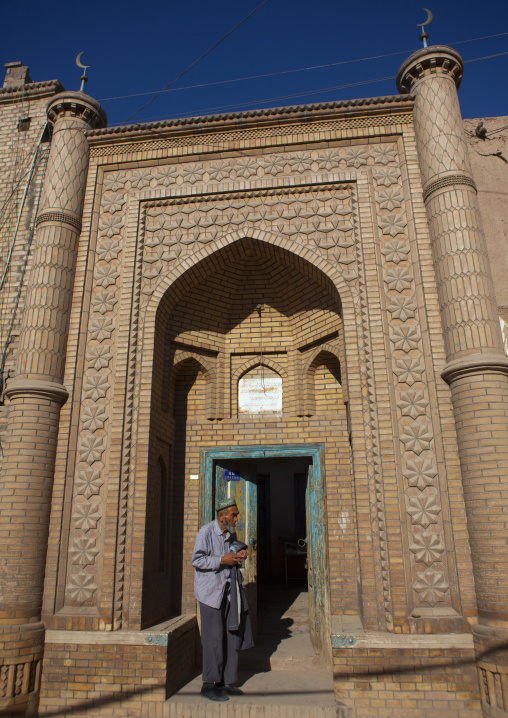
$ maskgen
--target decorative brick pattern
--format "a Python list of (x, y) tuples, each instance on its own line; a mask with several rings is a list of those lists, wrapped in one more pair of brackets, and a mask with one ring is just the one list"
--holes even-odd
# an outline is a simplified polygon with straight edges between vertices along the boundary
[(92, 294), (89, 318), (89, 333), (91, 341), (87, 345), (81, 409), (81, 430), (78, 445), (74, 494), (71, 517), (71, 531), (70, 554), (72, 558), (68, 568), (66, 599), (68, 605), (94, 605), (98, 584), (98, 543), (101, 532), (102, 508), (102, 489), (104, 482), (105, 453), (108, 445), (108, 426), (111, 385), (109, 376), (114, 369), (115, 323), (115, 308), (118, 302), (118, 291), (121, 279), (122, 242), (121, 235), (124, 223), (123, 206), (126, 200), (108, 191), (103, 196), (94, 274), (94, 289)]
[[(53, 84), (50, 88), (46, 83), (34, 83), (30, 86), (21, 86), (19, 94), (3, 91), (0, 96), (1, 125), (0, 130), (0, 201), (2, 208), (2, 220), (0, 230), (0, 244), (3, 261), (0, 274), (3, 279), (1, 289), (2, 310), (0, 314), (0, 345), (6, 352), (2, 381), (2, 392), (9, 378), (15, 375), (21, 319), (25, 305), (26, 289), (33, 252), (34, 223), (40, 203), (41, 188), (45, 173), (49, 152), (48, 138), (44, 131), (46, 124), (46, 105), (49, 99), (58, 89)], [(0, 417), (0, 440), (4, 438), (8, 401), (2, 393), (4, 405)], [(31, 118), (29, 129), (25, 132), (18, 132), (17, 128), (20, 121), (27, 117)], [(34, 159), (39, 141), (44, 135), (44, 139)], [(22, 206), (25, 189), (27, 190), (25, 202)], [(32, 175), (30, 169), (34, 160)]]
[[(82, 208), (88, 162), (88, 145), (84, 135), (85, 123), (80, 115), (80, 108), (86, 111), (87, 100), (75, 97), (71, 108), (62, 106), (60, 115), (50, 102), (49, 111), (54, 113), (55, 129), (40, 206), (44, 217), (38, 227), (20, 335), (17, 375), (7, 388), (10, 399), (10, 423), (5, 445), (0, 487), (4, 556), (2, 568), (4, 579), (2, 588), (3, 624), (1, 634), (2, 662), (17, 669), (9, 668), (4, 704), (8, 708), (17, 706), (32, 714), (36, 708), (44, 629), (40, 620), (45, 572), (45, 563), (59, 421), (60, 404), (69, 396), (63, 385), (64, 367), (74, 272), (77, 232)], [(81, 448), (86, 455), (93, 455), (98, 448), (90, 443)], [(90, 524), (95, 518), (91, 511), (81, 516), (82, 524)], [(61, 223), (61, 214), (73, 221)], [(88, 585), (84, 583), (77, 590), (84, 592)], [(72, 118), (66, 114), (69, 108)]]
[[(390, 130), (392, 126), (413, 121), (409, 114), (394, 114), (370, 118), (360, 117), (322, 123), (316, 122), (306, 127), (306, 131), (313, 137), (320, 133), (327, 132), (330, 139), (335, 137), (338, 132), (345, 132), (374, 126)], [(240, 141), (248, 142), (260, 138), (274, 138), (274, 144), (279, 144), (277, 138), (294, 135), (302, 136), (302, 125), (276, 126), (265, 128), (221, 132), (201, 135), (200, 140), (203, 145), (212, 144), (219, 148), (223, 145)], [(103, 147), (91, 147), (90, 158), (105, 157), (117, 154), (131, 154), (177, 147), (192, 147), (196, 144), (194, 138), (184, 137), (179, 137), (122, 144), (121, 145), (109, 144)]]
[(451, 605), (451, 597), (445, 555), (445, 549), (434, 434), (421, 334), (416, 309), (417, 305), (416, 290), (407, 233), (408, 224), (400, 181), (401, 171), (395, 165), (398, 159), (396, 148), (393, 144), (384, 169), (374, 171), (375, 191), (383, 261), (383, 275), (388, 308), (390, 347), (394, 375), (402, 460), (402, 473), (405, 480), (405, 506), (408, 517), (409, 548), (412, 565), (412, 583), (415, 607)]
[[(351, 194), (351, 183), (326, 184), (330, 172), (372, 170), (378, 206), (382, 253), (387, 269), (386, 283), (393, 334), (394, 375), (401, 384), (401, 420), (406, 429), (400, 437), (407, 461), (408, 501), (408, 530), (419, 537), (408, 540), (417, 570), (412, 579), (418, 606), (448, 605), (450, 600), (443, 554), (441, 511), (434, 483), (437, 479), (431, 423), (422, 423), (427, 415), (424, 366), (414, 353), (422, 351), (407, 239), (407, 218), (401, 209), (404, 201), (400, 183), (401, 174), (396, 144), (382, 144), (258, 156), (141, 167), (123, 172), (117, 169), (104, 174), (101, 214), (99, 218), (97, 253), (100, 261), (95, 270), (89, 329), (91, 337), (109, 344), (103, 352), (89, 349), (85, 357), (95, 375), (86, 379), (82, 391), (91, 404), (82, 408), (83, 443), (78, 445), (78, 457), (98, 462), (93, 473), (100, 488), (87, 498), (101, 515), (100, 492), (106, 481), (100, 441), (91, 442), (89, 434), (106, 432), (110, 389), (106, 374), (114, 349), (115, 314), (122, 310), (118, 298), (120, 250), (125, 243), (124, 228), (132, 222), (125, 214), (128, 205), (141, 200), (141, 232), (135, 272), (144, 279), (142, 284), (135, 283), (135, 297), (140, 293), (142, 310), (160, 285), (160, 277), (212, 246), (221, 235), (233, 236), (240, 225), (244, 234), (263, 237), (262, 232), (281, 233), (297, 247), (308, 247), (342, 267), (342, 276), (359, 294), (354, 306), (362, 328), (362, 348), (368, 340), (370, 319), (366, 299), (361, 298), (366, 286), (361, 262), (359, 221), (353, 210), (357, 193)], [(377, 584), (384, 593), (384, 604), (377, 604), (382, 625), (392, 626), (390, 563), (384, 513), (384, 492), (376, 428), (377, 414), (371, 350), (361, 348), (359, 368), (369, 389), (369, 417), (362, 428), (368, 444), (371, 511), (376, 520), (369, 528), (374, 545)], [(123, 443), (124, 465), (120, 486), (122, 508), (116, 570), (115, 626), (123, 625), (127, 616), (123, 601), (124, 569), (129, 526), (134, 521), (132, 484), (131, 431), (136, 427), (139, 390), (135, 388), (139, 311), (134, 303), (130, 332), (129, 385), (134, 394), (127, 401), (127, 420)], [(225, 390), (212, 385), (224, 371), (220, 364), (207, 391), (206, 412), (210, 419), (225, 412), (219, 407), (211, 408)], [(95, 575), (102, 559), (98, 553), (69, 567), (72, 575)], [(76, 593), (87, 607), (104, 601), (97, 592), (98, 583), (91, 580)], [(308, 179), (305, 185), (283, 186), (279, 180), (292, 175)], [(79, 545), (73, 554), (82, 557), (82, 536), (79, 530), (76, 534)], [(211, 183), (224, 189), (220, 194), (209, 194)], [(94, 527), (85, 524), (88, 532), (100, 528), (100, 518)], [(78, 472), (79, 487), (87, 486)], [(422, 493), (425, 498), (423, 508), (417, 497)], [(81, 514), (75, 518), (83, 526)], [(154, 201), (153, 195), (166, 197)]]
[[(351, 241), (353, 226), (347, 224), (347, 215), (352, 213), (350, 207), (337, 205), (337, 199), (343, 202), (347, 197), (345, 185), (342, 195), (328, 199), (333, 203), (333, 207), (327, 208), (326, 204), (314, 225), (309, 221), (316, 207), (309, 208), (305, 213), (298, 205), (298, 198), (316, 204), (317, 194), (310, 192), (307, 197), (299, 193), (295, 199), (298, 209), (296, 215), (286, 201), (282, 204), (277, 195), (294, 194), (286, 190), (276, 190), (268, 193), (266, 202), (269, 213), (265, 211), (258, 216), (255, 210), (252, 215), (253, 227), (259, 221), (261, 227), (272, 227), (276, 221), (293, 223), (288, 228), (288, 236), (295, 241), (307, 241), (324, 250), (326, 257), (332, 249), (334, 258), (345, 265), (344, 277), (351, 282), (359, 276), (353, 263), (357, 261), (350, 252), (353, 245)], [(198, 215), (196, 205), (189, 204), (191, 197), (186, 200), (173, 200), (171, 206), (178, 206), (180, 212), (173, 227), (171, 217), (167, 218), (165, 208), (167, 202), (158, 203), (153, 211), (147, 204), (147, 235), (145, 239), (145, 256), (140, 265), (148, 282), (145, 286), (144, 293), (149, 295), (154, 285), (153, 281), (165, 267), (170, 267), (176, 260), (180, 261), (202, 243), (206, 244), (214, 239), (210, 236), (196, 237), (199, 227), (191, 234), (186, 234)], [(311, 170), (319, 168), (319, 163), (332, 168), (342, 161), (346, 167), (348, 163), (357, 164), (358, 157), (333, 150), (324, 154), (316, 153), (307, 159), (304, 155), (289, 156), (288, 161), (283, 155), (279, 161), (275, 156), (268, 165), (263, 159), (259, 164), (262, 171), (268, 169), (270, 174), (286, 171), (295, 162), (307, 162), (303, 166)], [(180, 167), (181, 177), (192, 184), (200, 179), (209, 180), (211, 174), (215, 173), (219, 181), (224, 180), (235, 164), (222, 162), (220, 166), (216, 163), (210, 163), (209, 168), (193, 164)], [(134, 182), (134, 189), (146, 189), (153, 184), (152, 175), (155, 175), (155, 180), (167, 184), (168, 173), (160, 168), (153, 170), (137, 170), (127, 174), (127, 185)], [(112, 191), (119, 192), (126, 183), (125, 179), (116, 171), (109, 176), (105, 176), (104, 186)], [(211, 226), (212, 221), (217, 222), (223, 232), (234, 228), (238, 221), (232, 214), (234, 205), (222, 222), (215, 217), (204, 222), (204, 226)], [(245, 209), (236, 216), (249, 226), (249, 204), (242, 202), (238, 209)], [(317, 226), (327, 229), (331, 234), (331, 241), (325, 242), (316, 231)], [(389, 601), (388, 564), (384, 570), (384, 584), (379, 572), (380, 585), (385, 587)], [(379, 518), (382, 514), (382, 488), (378, 478), (378, 499), (377, 514)], [(372, 163), (377, 155), (364, 148), (361, 153)], [(379, 475), (379, 466), (372, 465), (372, 481)], [(337, 213), (337, 219), (327, 228), (326, 217), (333, 217), (333, 213)], [(379, 153), (383, 164), (390, 159), (391, 154)], [(234, 197), (237, 203), (240, 198), (248, 199), (251, 197), (237, 192)], [(372, 403), (370, 421), (375, 423), (376, 418), (374, 406)], [(215, 202), (207, 211), (216, 214), (218, 209)], [(169, 176), (172, 182), (178, 177), (172, 170)], [(391, 621), (390, 610), (388, 606), (385, 619)], [(164, 250), (163, 242), (169, 242), (168, 250)], [(182, 210), (185, 209), (187, 219), (183, 221)], [(263, 197), (266, 193), (257, 193), (253, 196)], [(370, 438), (373, 432), (369, 430), (365, 432)], [(298, 216), (301, 211), (304, 222)], [(388, 553), (385, 546), (384, 557)], [(174, 256), (170, 252), (177, 250)], [(130, 485), (127, 481), (125, 490)], [(365, 327), (368, 320), (364, 318)], [(126, 477), (131, 474), (127, 470)], [(178, 211), (173, 209), (173, 215)], [(367, 306), (365, 302), (359, 305)], [(383, 535), (382, 541), (387, 541)]]

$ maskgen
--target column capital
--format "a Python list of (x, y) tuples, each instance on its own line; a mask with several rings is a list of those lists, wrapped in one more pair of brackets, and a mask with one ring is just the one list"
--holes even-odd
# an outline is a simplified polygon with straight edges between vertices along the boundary
[(456, 360), (447, 363), (441, 374), (442, 378), (449, 384), (461, 377), (473, 374), (492, 373), (500, 373), (508, 375), (508, 357), (500, 352), (499, 354), (489, 353), (485, 352), (468, 355)]
[(54, 126), (59, 120), (66, 118), (79, 119), (91, 129), (101, 129), (107, 125), (107, 117), (105, 112), (99, 102), (82, 92), (77, 91), (75, 92), (64, 92), (60, 93), (50, 100), (46, 109), (49, 122)]
[(397, 88), (401, 94), (408, 94), (419, 81), (431, 75), (447, 76), (454, 81), (458, 91), (462, 78), (464, 66), (462, 58), (458, 52), (447, 46), (436, 45), (421, 49), (412, 54), (401, 66), (398, 72), (396, 80)]
[(5, 393), (11, 400), (13, 396), (20, 395), (36, 396), (56, 401), (63, 404), (67, 399), (69, 395), (68, 391), (62, 384), (50, 381), (30, 379), (17, 379), (17, 378), (8, 383)]

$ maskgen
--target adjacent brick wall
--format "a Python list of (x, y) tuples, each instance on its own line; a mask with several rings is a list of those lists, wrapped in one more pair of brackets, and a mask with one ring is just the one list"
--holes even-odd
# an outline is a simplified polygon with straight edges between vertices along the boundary
[(472, 650), (454, 649), (353, 648), (333, 650), (335, 693), (337, 701), (349, 707), (351, 718), (481, 718), (481, 712), (474, 654)]
[[(55, 632), (49, 633), (45, 648), (43, 678), (41, 689), (40, 716), (72, 708), (72, 715), (81, 718), (99, 715), (145, 716), (162, 714), (156, 708), (178, 689), (193, 670), (195, 663), (196, 637), (196, 619), (190, 618), (183, 621), (168, 634), (157, 629), (156, 633), (130, 633), (106, 634), (107, 643), (103, 634), (87, 634), (88, 638), (92, 637), (93, 642), (87, 643), (85, 638), (74, 644), (75, 633)], [(164, 636), (169, 639), (167, 645), (157, 645), (157, 641)], [(152, 644), (146, 643), (152, 636), (156, 636)], [(58, 635), (58, 643), (51, 640), (54, 635)]]

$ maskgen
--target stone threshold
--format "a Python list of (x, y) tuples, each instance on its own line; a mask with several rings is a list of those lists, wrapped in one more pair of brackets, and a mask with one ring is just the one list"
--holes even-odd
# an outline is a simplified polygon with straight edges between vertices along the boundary
[(331, 641), (332, 649), (346, 648), (355, 649), (462, 649), (473, 649), (473, 636), (469, 633), (447, 633), (425, 634), (394, 634), (383, 632), (354, 632), (347, 634), (331, 634)]

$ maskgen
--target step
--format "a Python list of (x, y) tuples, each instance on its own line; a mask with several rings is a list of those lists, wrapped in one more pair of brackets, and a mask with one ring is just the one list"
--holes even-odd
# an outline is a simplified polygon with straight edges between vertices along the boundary
[(280, 640), (276, 638), (277, 632), (276, 628), (269, 634), (259, 636), (253, 648), (240, 653), (239, 670), (247, 670), (262, 671), (275, 670), (304, 672), (309, 671), (327, 671), (326, 663), (313, 649), (308, 631), (303, 628), (296, 626), (291, 628), (291, 635)]
[(244, 691), (244, 696), (233, 697), (226, 703), (214, 703), (200, 696), (201, 677), (197, 676), (164, 704), (164, 718), (349, 718), (345, 707), (336, 706), (333, 690), (333, 680), (331, 672), (320, 672), (270, 671), (263, 673), (240, 672), (238, 683)]
[(239, 703), (232, 704), (232, 702), (216, 704), (208, 701), (206, 705), (176, 704), (171, 706), (168, 713), (164, 712), (164, 718), (202, 718), (349, 718), (345, 708), (340, 708), (312, 706), (305, 707), (297, 706), (275, 705), (239, 705)]
[(304, 673), (310, 671), (321, 671), (326, 672), (327, 668), (326, 663), (321, 657), (315, 654), (309, 646), (308, 650), (298, 650), (299, 646), (292, 641), (282, 642), (274, 652), (267, 649), (261, 640), (253, 649), (240, 654), (240, 670), (260, 672), (267, 671), (284, 671)]

